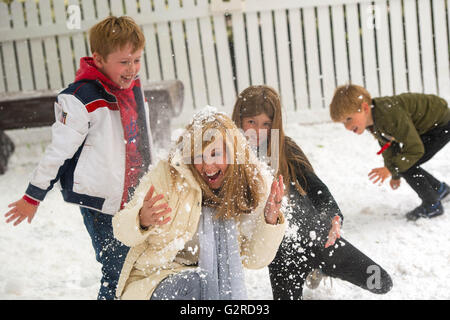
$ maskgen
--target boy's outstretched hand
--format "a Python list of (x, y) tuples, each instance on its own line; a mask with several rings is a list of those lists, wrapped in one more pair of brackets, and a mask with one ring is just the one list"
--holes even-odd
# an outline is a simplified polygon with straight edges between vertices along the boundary
[(8, 205), (9, 208), (13, 208), (10, 211), (5, 214), (5, 217), (10, 217), (5, 221), (8, 223), (13, 221), (16, 220), (13, 225), (15, 226), (21, 223), (24, 219), (28, 218), (28, 223), (31, 223), (32, 219), (33, 219), (38, 207), (34, 205), (29, 203), (23, 199), (21, 199), (17, 201)]
[(385, 167), (380, 167), (382, 168), (374, 168), (368, 175), (370, 180), (374, 180), (373, 181), (374, 184), (378, 182), (380, 182), (380, 186), (384, 181), (384, 180), (390, 176), (391, 176), (391, 174), (389, 170)]
[(391, 179), (390, 184), (391, 188), (394, 190), (396, 190), (400, 185), (401, 180), (399, 179)]

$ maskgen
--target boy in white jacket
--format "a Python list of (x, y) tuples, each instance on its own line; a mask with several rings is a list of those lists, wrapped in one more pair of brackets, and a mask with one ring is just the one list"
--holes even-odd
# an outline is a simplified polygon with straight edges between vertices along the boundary
[(91, 237), (97, 260), (102, 264), (102, 278), (98, 299), (114, 299), (119, 274), (129, 248), (113, 238), (111, 217), (124, 206), (131, 196), (140, 178), (147, 170), (152, 161), (151, 137), (148, 114), (148, 110), (138, 76), (140, 61), (145, 43), (144, 35), (134, 21), (127, 17), (108, 17), (91, 28), (89, 37), (93, 56), (80, 59), (80, 68), (77, 72), (75, 82), (71, 84), (58, 95), (55, 105), (56, 122), (52, 125), (52, 141), (34, 172), (24, 197), (8, 206), (12, 209), (5, 215), (8, 223), (13, 221), (16, 226), (26, 219), (31, 223), (40, 203), (56, 182), (60, 182), (63, 198), (67, 202), (79, 205), (81, 210), (86, 227)]

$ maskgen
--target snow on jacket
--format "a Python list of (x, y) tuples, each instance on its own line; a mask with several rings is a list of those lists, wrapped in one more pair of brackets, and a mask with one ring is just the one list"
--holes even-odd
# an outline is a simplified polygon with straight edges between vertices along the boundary
[[(168, 276), (194, 267), (198, 260), (198, 251), (186, 250), (186, 243), (193, 240), (197, 230), (202, 207), (202, 190), (187, 165), (183, 164), (181, 151), (176, 151), (170, 163), (166, 161), (161, 161), (151, 171), (142, 178), (133, 198), (125, 207), (113, 217), (114, 236), (126, 245), (131, 247), (121, 272), (116, 295), (122, 299), (150, 299), (153, 292), (159, 283)], [(269, 178), (265, 176), (265, 184), (260, 188), (263, 195), (260, 205), (250, 214), (244, 214), (239, 217), (238, 228), (240, 235), (240, 242), (242, 262), (246, 268), (255, 269), (267, 266), (274, 258), (284, 235), (285, 227), (284, 216), (279, 224), (275, 225), (266, 224), (263, 211), (270, 191), (270, 183)], [(152, 184), (155, 188), (155, 194), (163, 194), (165, 200), (172, 209), (170, 213), (171, 220), (165, 225), (151, 228), (146, 231), (140, 228), (139, 213), (143, 200)], [(178, 173), (173, 177), (170, 172), (171, 167)]]
[(374, 98), (373, 103), (372, 113), (374, 124), (369, 130), (379, 142), (380, 146), (384, 145), (388, 142), (392, 142), (392, 146), (386, 149), (382, 154), (385, 165), (391, 173), (394, 179), (400, 179), (400, 173), (405, 172), (415, 164), (425, 153), (424, 145), (420, 136), (437, 127), (447, 124), (450, 120), (450, 112), (447, 101), (435, 95), (415, 93), (404, 93), (395, 96)]
[[(65, 201), (113, 215), (120, 210), (124, 195), (126, 177), (126, 143), (120, 111), (121, 106), (118, 100), (105, 83), (108, 79), (100, 74), (97, 79), (89, 78), (84, 78), (78, 74), (77, 81), (71, 84), (57, 96), (57, 101), (54, 106), (56, 122), (52, 125), (52, 141), (34, 172), (26, 192), (27, 196), (39, 201), (44, 199), (48, 191), (52, 189), (55, 183), (59, 180), (62, 194)], [(152, 141), (149, 122), (149, 110), (143, 94), (139, 79), (135, 79), (135, 83), (131, 88), (136, 102), (140, 127), (141, 144), (140, 148), (143, 159), (143, 171), (147, 170), (153, 159), (151, 141)]]

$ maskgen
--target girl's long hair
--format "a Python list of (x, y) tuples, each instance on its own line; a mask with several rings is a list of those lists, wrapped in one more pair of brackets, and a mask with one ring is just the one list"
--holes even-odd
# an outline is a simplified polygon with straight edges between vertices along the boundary
[[(292, 139), (284, 134), (282, 118), (282, 107), (279, 94), (271, 87), (264, 85), (259, 85), (255, 86), (251, 86), (242, 91), (238, 97), (233, 110), (232, 119), (239, 128), (242, 128), (242, 118), (257, 116), (264, 113), (271, 119), (272, 123), (271, 129), (279, 129), (279, 135), (278, 133), (279, 141), (278, 140), (279, 151), (278, 168), (273, 168), (277, 171), (277, 175), (281, 174), (286, 183), (293, 184), (300, 193), (304, 196), (305, 192), (297, 180), (301, 178), (306, 185), (306, 180), (302, 172), (303, 169), (313, 171), (311, 164), (302, 150)], [(271, 152), (271, 147), (272, 143), (268, 142), (268, 155), (270, 158)]]
[[(179, 139), (177, 145), (189, 150), (183, 150), (184, 158), (194, 177), (198, 183), (202, 191), (203, 204), (210, 207), (216, 208), (217, 218), (235, 218), (242, 214), (249, 213), (256, 208), (263, 199), (264, 187), (264, 181), (260, 163), (255, 163), (256, 157), (252, 152), (249, 145), (242, 133), (235, 125), (232, 120), (223, 113), (213, 112), (207, 116), (201, 117), (195, 117), (192, 123), (188, 125), (185, 132)], [(228, 166), (224, 174), (224, 180), (222, 186), (219, 190), (212, 190), (197, 171), (194, 165), (195, 158), (199, 152), (203, 153), (205, 149), (218, 138), (222, 138), (224, 142), (224, 150), (227, 156)], [(204, 139), (208, 132), (215, 132), (215, 134)]]

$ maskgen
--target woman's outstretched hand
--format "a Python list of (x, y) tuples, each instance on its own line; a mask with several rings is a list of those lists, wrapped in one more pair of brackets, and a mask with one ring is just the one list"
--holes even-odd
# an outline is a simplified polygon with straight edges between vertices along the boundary
[(271, 186), (271, 190), (264, 210), (265, 219), (268, 224), (276, 224), (279, 216), (280, 215), (280, 211), (282, 199), (284, 195), (284, 189), (283, 178), (280, 174), (278, 181), (274, 180)]
[(158, 201), (163, 199), (165, 197), (161, 194), (153, 196), (155, 187), (152, 185), (149, 190), (144, 199), (142, 208), (141, 208), (139, 213), (140, 223), (141, 227), (147, 228), (151, 226), (167, 224), (171, 217), (164, 218), (165, 215), (171, 212), (172, 209), (165, 203), (159, 205), (155, 205)]

